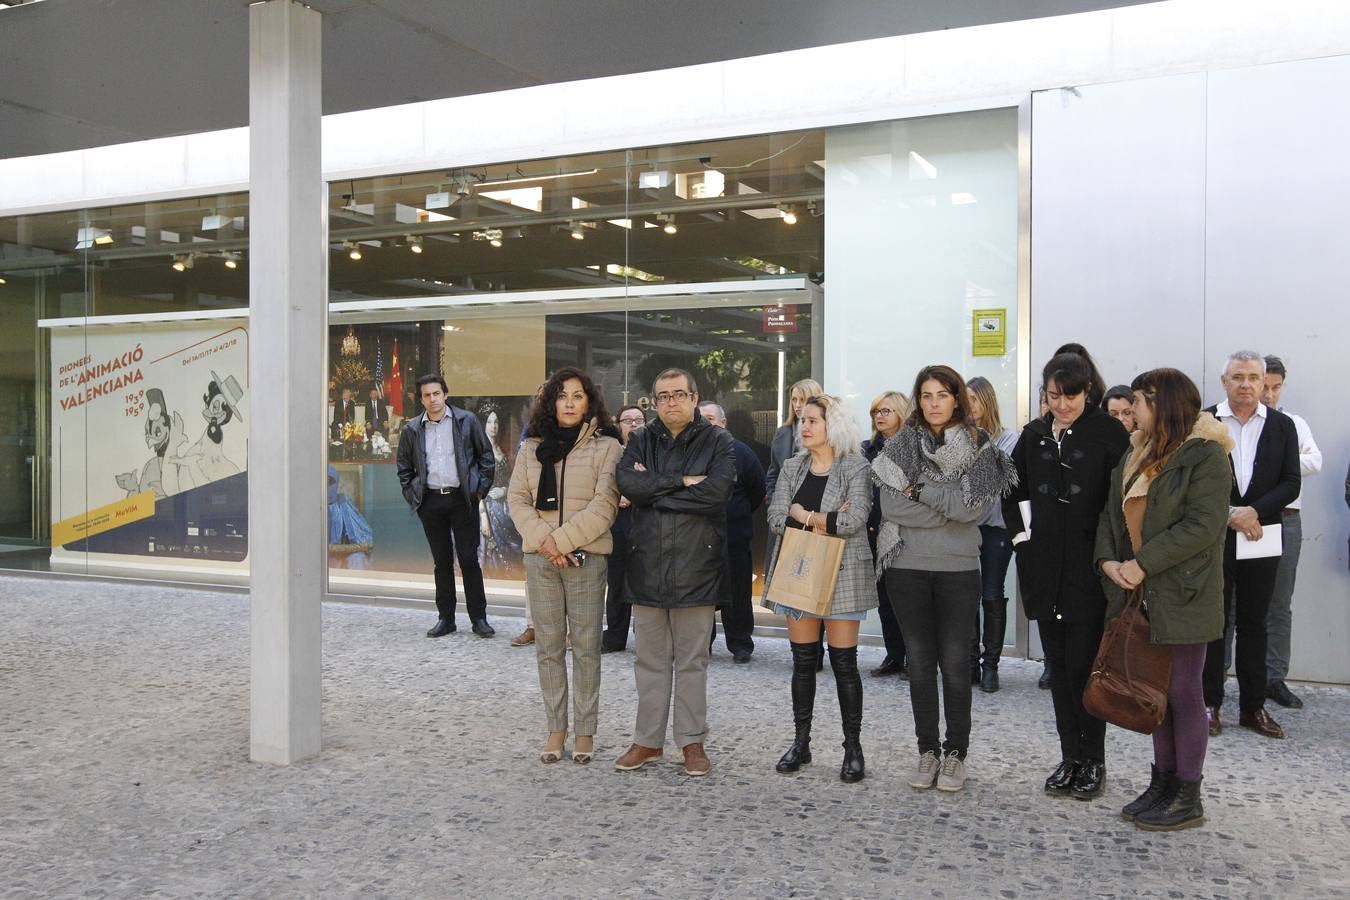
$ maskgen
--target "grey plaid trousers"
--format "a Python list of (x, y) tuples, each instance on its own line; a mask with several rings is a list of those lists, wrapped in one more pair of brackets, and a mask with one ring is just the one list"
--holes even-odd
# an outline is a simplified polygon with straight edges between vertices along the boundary
[(557, 568), (539, 553), (526, 553), (524, 557), (528, 589), (532, 610), (539, 681), (550, 732), (568, 729), (568, 692), (566, 655), (566, 638), (570, 622), (573, 649), (572, 672), (573, 729), (576, 735), (595, 736), (597, 725), (601, 672), (600, 655), (608, 556), (591, 554), (583, 567)]

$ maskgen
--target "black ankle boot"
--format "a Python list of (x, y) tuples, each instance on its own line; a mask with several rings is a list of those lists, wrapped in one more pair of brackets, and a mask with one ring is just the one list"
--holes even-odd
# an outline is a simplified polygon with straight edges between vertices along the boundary
[(1194, 781), (1185, 781), (1172, 776), (1169, 785), (1170, 789), (1155, 806), (1138, 814), (1134, 819), (1136, 827), (1149, 831), (1175, 831), (1199, 826), (1206, 820), (1199, 792), (1202, 779)]
[(1147, 788), (1133, 801), (1121, 809), (1121, 817), (1128, 821), (1134, 821), (1139, 814), (1154, 807), (1168, 792), (1169, 780), (1175, 776), (1162, 772), (1155, 764), (1151, 768), (1151, 779)]
[(793, 665), (791, 681), (791, 690), (795, 736), (793, 743), (777, 763), (776, 770), (781, 773), (792, 773), (812, 760), (809, 744), (816, 684), (816, 670), (819, 648), (815, 642), (803, 644), (792, 643)]
[(860, 734), (862, 719), (862, 683), (857, 667), (857, 647), (839, 648), (831, 646), (829, 650), (830, 661), (835, 677), (842, 721), (844, 757), (840, 771), (840, 780), (851, 784), (863, 779), (865, 772), (864, 758), (860, 742)]
[(998, 670), (1006, 627), (1007, 605), (1007, 598), (997, 598), (992, 600), (982, 600), (981, 604), (984, 618), (983, 641), (984, 650), (980, 660), (982, 667), (981, 691), (991, 693), (999, 691)]

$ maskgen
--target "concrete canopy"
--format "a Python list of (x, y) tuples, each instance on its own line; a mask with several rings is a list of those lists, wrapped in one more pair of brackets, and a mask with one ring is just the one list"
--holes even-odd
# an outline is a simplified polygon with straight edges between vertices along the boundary
[[(829, 4), (783, 3), (778, 0), (681, 0), (677, 3), (624, 0), (592, 0), (571, 4), (534, 0), (490, 4), (452, 0), (316, 0), (308, 4), (324, 14), (323, 111), (328, 114), (566, 81), (670, 68), (852, 41), (1135, 5), (1139, 0), (849, 0)], [(46, 0), (0, 10), (0, 158), (34, 155), (247, 125), (248, 2), (241, 0)]]

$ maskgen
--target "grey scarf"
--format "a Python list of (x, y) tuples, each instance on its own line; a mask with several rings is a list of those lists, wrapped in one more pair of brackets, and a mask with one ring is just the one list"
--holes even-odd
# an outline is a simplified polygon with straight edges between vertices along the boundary
[[(984, 430), (955, 427), (947, 429), (941, 437), (934, 436), (927, 428), (907, 426), (886, 443), (872, 465), (873, 480), (883, 490), (899, 494), (912, 484), (938, 483), (959, 484), (966, 507), (973, 509), (1004, 497), (1018, 481), (1016, 469), (1009, 456), (993, 444)], [(877, 538), (877, 572), (879, 577), (903, 546), (898, 524), (883, 519)]]

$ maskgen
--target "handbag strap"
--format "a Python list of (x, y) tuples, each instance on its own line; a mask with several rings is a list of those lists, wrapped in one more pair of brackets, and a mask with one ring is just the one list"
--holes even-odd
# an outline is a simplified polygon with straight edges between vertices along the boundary
[[(1136, 690), (1130, 669), (1131, 655), (1129, 651), (1129, 645), (1134, 635), (1134, 628), (1126, 628), (1122, 644), (1122, 659), (1123, 673), (1130, 697), (1134, 700), (1141, 709), (1148, 711), (1148, 708), (1141, 698), (1140, 692)], [(1131, 590), (1125, 607), (1122, 611), (1122, 616), (1131, 611), (1137, 611), (1141, 608), (1144, 594), (1143, 582)]]

